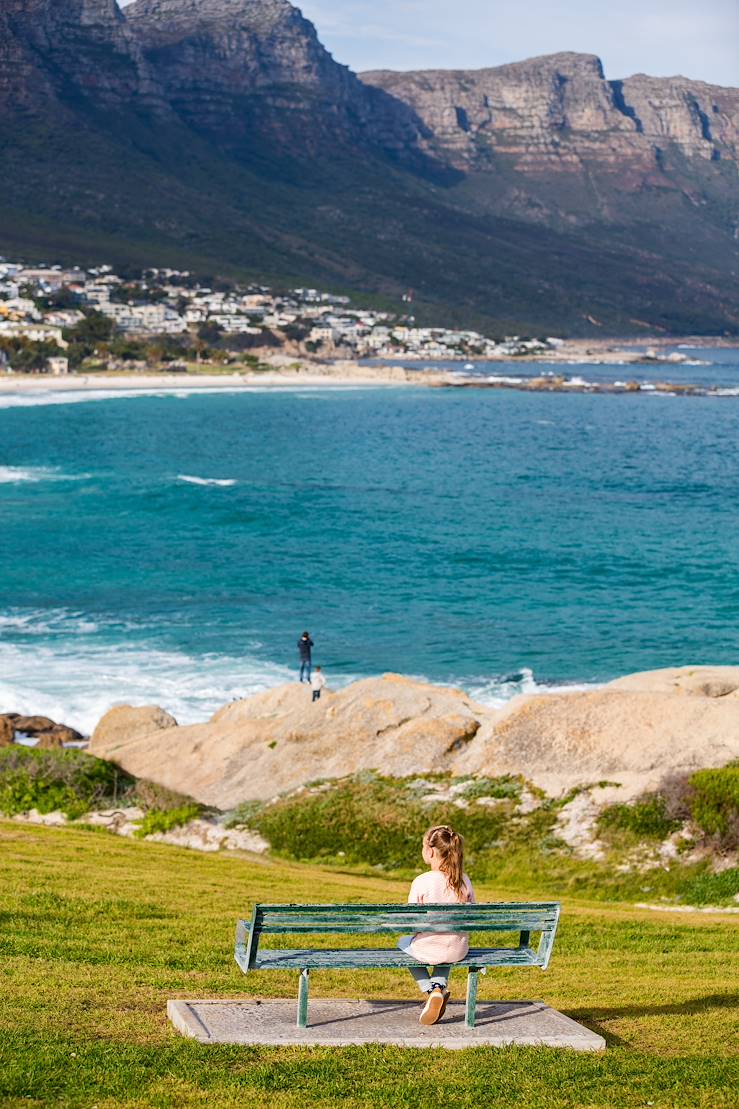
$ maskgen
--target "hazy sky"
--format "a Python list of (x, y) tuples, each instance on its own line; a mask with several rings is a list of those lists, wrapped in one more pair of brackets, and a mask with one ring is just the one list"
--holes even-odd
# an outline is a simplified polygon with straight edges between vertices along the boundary
[(565, 50), (595, 53), (603, 59), (607, 76), (618, 79), (641, 71), (658, 76), (679, 74), (719, 84), (739, 86), (739, 0), (621, 0), (618, 4), (597, 0), (301, 0), (296, 0), (303, 13), (316, 24), (322, 40), (337, 59), (356, 70), (484, 67)]

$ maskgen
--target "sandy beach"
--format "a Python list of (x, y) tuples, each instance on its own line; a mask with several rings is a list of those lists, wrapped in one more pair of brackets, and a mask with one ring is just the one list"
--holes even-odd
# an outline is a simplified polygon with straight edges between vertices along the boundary
[(60, 376), (12, 373), (0, 376), (0, 393), (91, 392), (101, 391), (126, 392), (171, 390), (204, 391), (255, 388), (345, 388), (355, 386), (397, 386), (407, 384), (443, 385), (451, 379), (448, 373), (423, 373), (423, 380), (417, 372), (404, 370), (401, 366), (363, 367), (353, 363), (338, 362), (320, 367), (307, 364), (299, 369), (274, 367), (267, 371), (241, 371), (230, 373), (112, 373), (72, 374)]

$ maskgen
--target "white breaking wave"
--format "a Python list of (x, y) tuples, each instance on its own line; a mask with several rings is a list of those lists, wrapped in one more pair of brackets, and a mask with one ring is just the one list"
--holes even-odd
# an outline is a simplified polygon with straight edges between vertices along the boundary
[(205, 478), (189, 475), (181, 475), (177, 476), (179, 481), (200, 486), (207, 486), (230, 487), (237, 484), (236, 479), (227, 479)]
[(193, 657), (181, 652), (152, 648), (141, 642), (120, 646), (66, 639), (58, 644), (0, 643), (0, 711), (45, 715), (89, 734), (102, 715), (115, 704), (147, 705), (157, 703), (183, 724), (202, 722), (231, 700), (251, 695), (294, 679), (296, 672), (247, 657), (239, 658), (215, 656)]
[(14, 484), (24, 482), (39, 482), (44, 480), (53, 475), (53, 471), (43, 468), (27, 468), (7, 466), (0, 466), (0, 484)]
[(472, 699), (493, 708), (501, 708), (514, 697), (520, 695), (542, 695), (556, 693), (567, 693), (591, 691), (602, 687), (602, 683), (537, 683), (532, 669), (523, 667), (520, 671), (504, 676), (488, 678), (473, 678), (459, 683)]
[[(221, 386), (164, 386), (121, 389), (73, 389), (41, 391), (32, 393), (0, 393), (0, 409), (61, 405), (111, 400), (130, 400), (145, 397), (186, 399), (198, 396), (232, 396), (242, 394), (278, 393), (307, 395), (305, 384), (292, 383), (272, 384), (233, 381)], [(387, 387), (381, 384), (349, 383), (345, 385), (331, 385), (331, 392), (353, 392)]]
[(26, 467), (0, 466), (0, 484), (37, 483), (45, 481), (69, 481), (84, 480), (92, 476), (88, 474), (71, 475), (62, 473), (55, 469), (46, 467)]

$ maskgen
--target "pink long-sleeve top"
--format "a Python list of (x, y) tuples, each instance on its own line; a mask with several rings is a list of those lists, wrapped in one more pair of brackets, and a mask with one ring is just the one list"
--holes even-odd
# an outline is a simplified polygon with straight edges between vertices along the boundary
[[(468, 935), (461, 933), (442, 933), (422, 932), (414, 935), (409, 951), (415, 957), (424, 965), (442, 965), (459, 961), (466, 956), (469, 949)], [(408, 898), (408, 904), (460, 904), (459, 898), (447, 883), (447, 877), (440, 871), (429, 871), (417, 877), (412, 883)], [(475, 894), (469, 878), (465, 873), (464, 882), (467, 892), (466, 903), (475, 903)]]

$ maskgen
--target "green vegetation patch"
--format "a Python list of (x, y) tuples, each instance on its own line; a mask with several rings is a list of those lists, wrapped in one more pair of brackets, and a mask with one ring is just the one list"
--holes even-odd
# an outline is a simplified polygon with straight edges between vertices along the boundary
[(196, 803), (192, 803), (165, 811), (159, 810), (153, 810), (147, 813), (135, 835), (140, 838), (159, 833), (166, 833), (178, 827), (185, 825), (199, 816), (202, 810), (201, 806)]
[[(511, 778), (470, 780), (468, 784), (440, 779), (394, 779), (371, 773), (362, 773), (345, 779), (317, 783), (270, 804), (239, 811), (238, 817), (265, 836), (276, 854), (301, 859), (343, 858), (348, 862), (387, 869), (407, 869), (417, 866), (422, 835), (433, 824), (450, 824), (463, 835), (470, 862), (514, 833), (516, 802), (521, 794), (522, 781)], [(492, 798), (498, 802), (492, 807), (481, 802)], [(544, 821), (549, 827), (555, 818), (550, 814)]]
[(668, 815), (665, 799), (659, 794), (647, 795), (631, 804), (618, 803), (606, 807), (601, 813), (598, 820), (598, 834), (607, 839), (612, 839), (617, 835), (626, 833), (640, 840), (644, 839), (661, 841), (680, 827), (681, 822)]
[(690, 783), (693, 792), (691, 808), (691, 814), (696, 824), (709, 835), (718, 837), (723, 846), (732, 849), (739, 847), (739, 765), (733, 764), (723, 768), (698, 771), (691, 776)]
[(190, 798), (143, 779), (137, 780), (112, 763), (75, 749), (57, 750), (42, 750), (14, 745), (0, 749), (0, 813), (13, 816), (35, 809), (40, 813), (61, 812), (73, 821), (93, 810), (135, 806), (143, 809), (145, 814), (139, 834), (143, 836), (158, 832), (166, 832), (200, 815), (204, 808)]
[(733, 904), (739, 873), (735, 869), (712, 874), (711, 856), (690, 864), (678, 858), (666, 865), (655, 856), (658, 845), (684, 822), (673, 814), (674, 798), (650, 794), (631, 804), (613, 805), (604, 810), (596, 830), (608, 850), (604, 860), (581, 858), (558, 836), (557, 819), (566, 799), (553, 799), (540, 795), (536, 807), (518, 807), (527, 783), (516, 777), (455, 779), (439, 775), (400, 779), (365, 772), (343, 779), (316, 782), (270, 803), (247, 802), (230, 815), (229, 826), (245, 825), (264, 836), (276, 856), (303, 861), (329, 861), (370, 873), (380, 870), (413, 875), (419, 870), (422, 834), (433, 824), (449, 823), (465, 837), (466, 867), (474, 882), (530, 883), (553, 897), (563, 894), (633, 902), (646, 900), (699, 905)]
[(658, 791), (643, 796), (630, 804), (614, 804), (603, 810), (598, 819), (598, 833), (609, 843), (626, 834), (636, 840), (662, 840), (687, 822), (691, 822), (694, 839), (717, 847), (721, 850), (730, 851), (739, 849), (739, 764), (733, 763), (725, 767), (698, 771), (691, 774), (673, 775), (666, 779)]
[(9, 816), (35, 809), (44, 814), (59, 810), (74, 820), (97, 806), (115, 803), (132, 788), (134, 780), (113, 764), (90, 756), (79, 750), (40, 750), (14, 745), (0, 750), (0, 811)]

